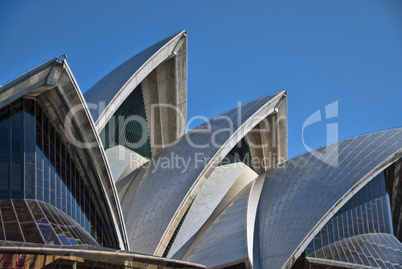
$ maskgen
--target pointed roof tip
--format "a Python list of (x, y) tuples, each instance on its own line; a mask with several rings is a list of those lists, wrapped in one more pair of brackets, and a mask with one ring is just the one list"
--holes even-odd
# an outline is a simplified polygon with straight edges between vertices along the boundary
[(286, 98), (287, 94), (288, 93), (284, 90), (280, 90), (282, 91), (278, 91), (264, 95), (260, 97), (253, 99), (244, 103), (245, 104), (246, 104), (257, 101), (263, 100), (268, 98), (271, 99), (275, 97), (283, 94)]
[(181, 35), (179, 34), (187, 35), (187, 31), (184, 29), (181, 30), (177, 32), (173, 35), (170, 36), (174, 37), (173, 36)]
[[(100, 102), (104, 102), (108, 106), (113, 101), (115, 97), (132, 77), (136, 75), (137, 72), (152, 59), (154, 55), (158, 54), (162, 49), (175, 40), (179, 41), (182, 37), (186, 37), (187, 33), (184, 29), (167, 37), (136, 54), (115, 68), (85, 92), (84, 97), (87, 103), (99, 104)], [(99, 111), (91, 110), (92, 117), (95, 123), (99, 119), (100, 115), (98, 115)]]
[(65, 54), (61, 54), (63, 55), (59, 55), (56, 60), (58, 63), (61, 63), (65, 61), (67, 57), (67, 55)]
[(9, 81), (4, 82), (0, 88), (4, 89), (5, 90), (13, 85), (19, 81), (25, 79), (25, 77), (30, 75), (32, 73), (38, 72), (38, 70), (41, 70), (47, 68), (47, 67), (56, 63), (57, 63), (57, 60), (58, 56), (55, 56), (32, 67), (22, 72), (8, 80)]

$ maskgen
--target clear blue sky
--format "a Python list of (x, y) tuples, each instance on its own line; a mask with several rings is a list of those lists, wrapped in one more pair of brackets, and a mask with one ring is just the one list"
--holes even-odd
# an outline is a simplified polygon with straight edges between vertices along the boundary
[[(28, 1), (0, 0), (0, 85), (24, 71), (56, 55), (67, 54), (67, 60), (83, 93), (114, 68), (137, 53), (160, 40), (183, 29), (188, 30), (188, 116), (203, 115), (210, 118), (236, 106), (238, 101), (245, 102), (283, 89), (288, 92), (288, 111), (289, 157), (305, 152), (301, 139), (302, 123), (315, 111), (334, 101), (339, 101), (339, 117), (328, 122), (338, 122), (340, 139), (374, 131), (402, 126), (402, 1), (341, 0), (297, 1), (130, 1), (86, 1), (70, 0)], [(326, 144), (325, 127), (327, 122), (322, 122), (305, 129), (305, 140), (310, 147), (314, 148)]]

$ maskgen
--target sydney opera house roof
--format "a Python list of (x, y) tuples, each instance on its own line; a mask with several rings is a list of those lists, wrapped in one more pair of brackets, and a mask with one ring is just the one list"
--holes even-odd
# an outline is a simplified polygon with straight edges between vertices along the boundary
[(187, 33), (182, 31), (159, 42), (131, 58), (113, 70), (82, 95), (64, 56), (57, 57), (42, 64), (0, 87), (0, 267), (13, 268), (257, 268), (402, 268), (402, 128), (371, 133), (331, 144), (287, 160), (287, 92), (281, 91), (268, 94), (213, 118), (190, 131), (186, 131), (187, 117)]

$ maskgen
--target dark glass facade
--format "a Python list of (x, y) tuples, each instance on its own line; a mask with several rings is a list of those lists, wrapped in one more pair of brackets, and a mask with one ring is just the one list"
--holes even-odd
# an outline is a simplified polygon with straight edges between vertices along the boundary
[[(401, 268), (402, 257), (401, 252), (401, 243), (393, 235), (384, 233), (371, 233), (369, 234), (364, 234), (355, 236), (338, 241), (327, 246), (321, 250), (314, 253), (313, 258), (317, 258), (327, 263), (327, 265), (331, 265), (331, 261), (336, 261), (343, 262), (343, 268), (359, 268), (358, 264), (365, 268), (388, 268), (390, 269)], [(324, 267), (327, 268), (335, 268), (333, 267)], [(315, 267), (307, 267), (310, 268), (317, 268)], [(351, 267), (347, 267), (348, 264)]]
[(224, 157), (220, 164), (221, 165), (229, 164), (238, 162), (242, 162), (249, 166), (252, 170), (253, 168), (252, 159), (250, 151), (249, 144), (244, 136), (236, 145), (236, 146), (232, 148), (228, 154)]
[[(132, 150), (137, 153), (147, 158), (152, 158), (149, 134), (147, 124), (143, 127), (139, 121), (134, 117), (138, 117), (142, 119), (146, 122), (146, 115), (141, 84), (135, 88), (117, 110), (101, 132), (100, 136), (105, 149), (118, 145), (121, 145)], [(143, 144), (142, 139), (144, 139)]]
[(328, 222), (315, 237), (306, 249), (306, 255), (310, 255), (335, 242), (358, 235), (373, 233), (382, 233), (393, 234), (389, 195), (386, 191), (384, 173), (382, 172), (374, 178), (346, 203)]
[[(92, 239), (82, 239), (78, 236), (73, 236), (74, 232), (70, 232), (61, 237), (58, 229), (52, 228), (58, 237), (61, 244), (70, 244), (72, 239), (91, 244), (98, 242), (101, 246), (117, 247), (106, 227), (106, 221), (99, 208), (99, 198), (94, 195), (90, 195), (91, 184), (87, 176), (80, 171), (75, 161), (63, 141), (62, 136), (58, 133), (41, 107), (35, 101), (28, 99), (20, 99), (0, 110), (0, 199), (19, 199), (22, 204), (24, 199), (32, 199), (44, 202), (53, 206), (72, 219), (94, 238)], [(15, 236), (7, 237), (7, 241), (13, 239), (21, 242), (21, 238), (16, 231)], [(40, 221), (39, 228), (45, 224)], [(52, 220), (48, 218), (48, 223), (52, 224)], [(3, 214), (3, 222), (6, 222)], [(58, 240), (52, 240), (55, 244)], [(59, 228), (64, 231), (67, 229)], [(32, 203), (27, 200), (28, 204)]]
[(35, 200), (27, 200), (21, 199), (19, 200), (0, 200), (1, 223), (0, 224), (0, 240), (25, 242), (46, 244), (55, 245), (79, 245), (83, 244), (90, 245), (99, 245), (86, 230), (83, 229), (76, 221), (60, 210), (50, 204)]

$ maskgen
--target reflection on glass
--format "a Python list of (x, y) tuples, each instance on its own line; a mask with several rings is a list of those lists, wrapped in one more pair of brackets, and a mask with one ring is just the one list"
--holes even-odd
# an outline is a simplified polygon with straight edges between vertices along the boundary
[(28, 242), (61, 245), (69, 245), (86, 244), (100, 246), (77, 222), (60, 210), (46, 203), (33, 200), (0, 200), (0, 220), (4, 226), (5, 234), (0, 233), (1, 240)]
[[(98, 197), (91, 197), (88, 186), (90, 185), (87, 171), (80, 171), (80, 166), (76, 164), (63, 140), (53, 126), (46, 114), (34, 100), (20, 99), (0, 110), (0, 199), (34, 199), (48, 203), (56, 207), (78, 222), (92, 237), (88, 242), (96, 238), (101, 245), (112, 247), (118, 247), (116, 242), (110, 237), (103, 236), (102, 233), (107, 231), (103, 229), (107, 222), (106, 218), (97, 209), (100, 202)], [(30, 205), (35, 222), (48, 225), (48, 220), (38, 208)], [(10, 236), (4, 235), (9, 241), (11, 237), (17, 240), (23, 240), (25, 235), (21, 234), (20, 225), (10, 231)], [(8, 226), (18, 220), (7, 219), (10, 210), (4, 208), (3, 224)], [(50, 232), (46, 235), (56, 244), (60, 239), (55, 240)], [(71, 238), (71, 234), (67, 236), (68, 242)], [(50, 213), (49, 220), (53, 224)], [(28, 216), (20, 215), (22, 219)], [(20, 223), (31, 222), (25, 220)], [(76, 238), (71, 241), (77, 243)]]
[(389, 196), (386, 191), (384, 173), (382, 172), (374, 178), (346, 203), (328, 222), (315, 237), (306, 249), (306, 254), (309, 255), (322, 248), (332, 243), (358, 235), (372, 233), (393, 233), (391, 217), (389, 207)]

